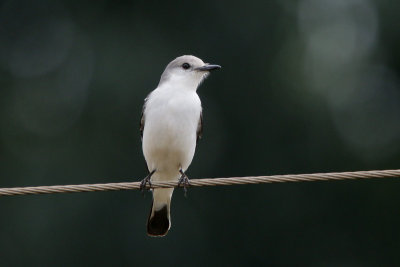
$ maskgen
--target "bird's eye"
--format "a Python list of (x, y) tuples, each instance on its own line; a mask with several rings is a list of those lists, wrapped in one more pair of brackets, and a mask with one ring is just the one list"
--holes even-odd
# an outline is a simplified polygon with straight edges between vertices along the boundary
[(190, 64), (186, 63), (183, 63), (182, 66), (183, 70), (184, 68), (185, 70), (190, 68)]

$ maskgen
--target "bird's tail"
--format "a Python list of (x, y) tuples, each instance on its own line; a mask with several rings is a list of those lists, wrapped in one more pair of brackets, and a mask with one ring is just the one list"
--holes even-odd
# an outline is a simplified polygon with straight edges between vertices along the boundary
[(174, 189), (172, 188), (159, 188), (153, 190), (153, 200), (150, 213), (147, 224), (147, 234), (150, 236), (156, 236), (161, 237), (166, 235), (171, 226), (170, 211), (170, 207), (172, 194)]

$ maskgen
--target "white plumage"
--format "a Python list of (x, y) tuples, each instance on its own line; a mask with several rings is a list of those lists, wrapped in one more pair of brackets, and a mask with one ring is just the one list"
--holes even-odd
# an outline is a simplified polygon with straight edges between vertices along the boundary
[[(159, 174), (164, 173), (169, 177), (171, 174), (178, 175), (180, 166), (185, 171), (189, 166), (194, 155), (196, 144), (196, 134), (201, 111), (201, 102), (196, 91), (176, 88), (166, 85), (158, 88), (152, 92), (147, 101), (144, 113), (145, 119), (145, 127), (143, 133), (143, 150), (149, 170), (155, 170)], [(171, 180), (167, 178), (162, 180)]]
[[(156, 89), (149, 94), (145, 101), (141, 123), (143, 152), (152, 181), (178, 181), (191, 163), (195, 152), (197, 138), (201, 128), (201, 102), (196, 92), (198, 86), (211, 70), (221, 67), (217, 65), (206, 64), (201, 60), (193, 56), (183, 56), (175, 59), (167, 66)], [(153, 189), (153, 203), (148, 223), (148, 234), (154, 236), (164, 236), (168, 231), (171, 225), (170, 220), (170, 205), (173, 189)]]

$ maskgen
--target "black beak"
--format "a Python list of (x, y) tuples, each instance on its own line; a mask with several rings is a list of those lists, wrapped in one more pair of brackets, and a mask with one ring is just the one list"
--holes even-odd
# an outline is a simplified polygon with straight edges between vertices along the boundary
[(217, 65), (211, 64), (206, 63), (204, 66), (196, 68), (197, 71), (210, 71), (214, 70), (221, 69), (221, 66)]

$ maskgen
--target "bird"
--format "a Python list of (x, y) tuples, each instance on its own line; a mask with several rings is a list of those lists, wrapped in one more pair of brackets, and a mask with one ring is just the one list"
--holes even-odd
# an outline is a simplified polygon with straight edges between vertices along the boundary
[[(183, 185), (185, 193), (190, 181), (185, 173), (191, 163), (194, 156), (196, 145), (202, 134), (203, 121), (201, 101), (197, 93), (197, 89), (211, 71), (221, 69), (220, 65), (205, 63), (199, 58), (191, 55), (185, 55), (176, 58), (167, 65), (161, 76), (158, 86), (145, 98), (140, 121), (140, 130), (142, 142), (142, 148), (148, 171), (148, 175), (141, 181), (141, 190), (153, 181), (178, 181), (178, 185)], [(147, 222), (147, 235), (155, 237), (161, 237), (167, 234), (171, 226), (171, 218), (170, 214), (171, 200), (174, 188), (152, 188), (153, 199), (149, 216)]]

